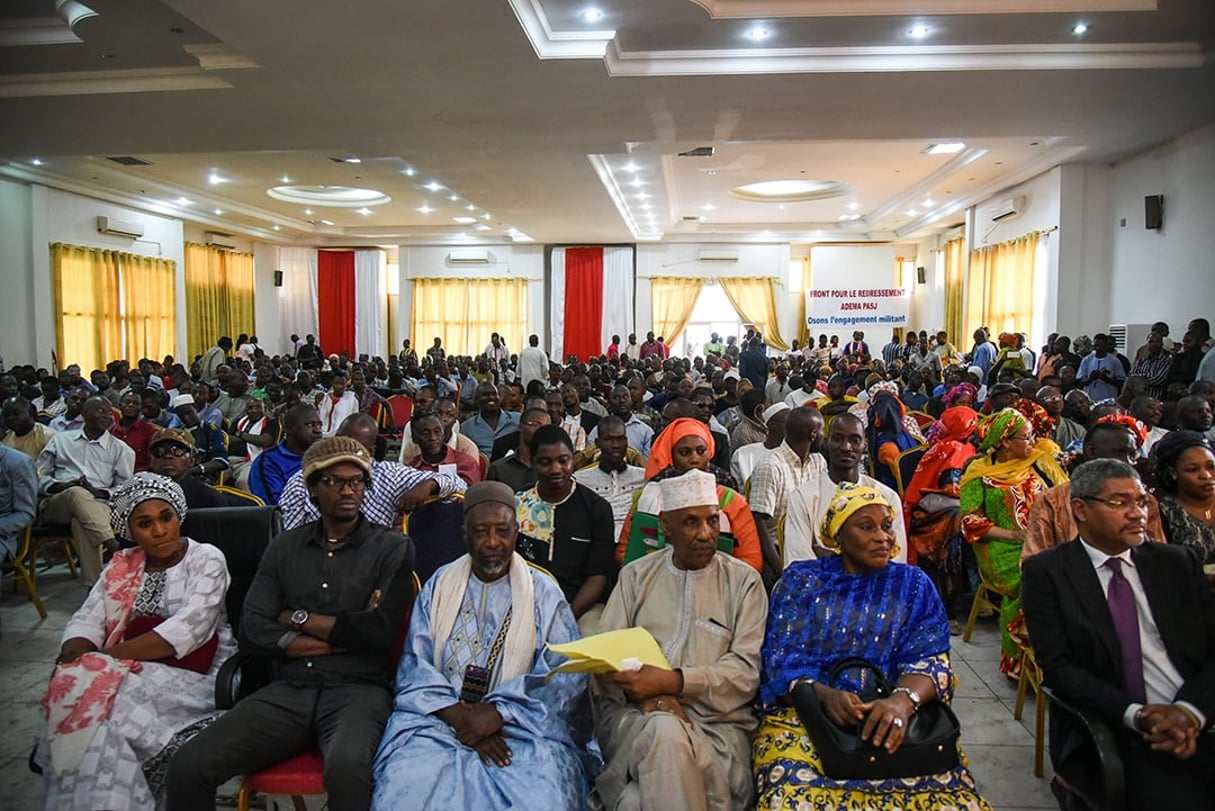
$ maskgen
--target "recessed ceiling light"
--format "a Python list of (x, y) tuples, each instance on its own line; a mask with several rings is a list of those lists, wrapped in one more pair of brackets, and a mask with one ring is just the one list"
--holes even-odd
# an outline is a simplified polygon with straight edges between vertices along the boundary
[(442, 184), (441, 184), (434, 180), (433, 180), (423, 186), (428, 190), (434, 192), (441, 190), (443, 188)]
[(640, 204), (640, 209), (644, 211), (648, 211), (653, 208), (652, 204), (646, 203)]
[(41, 166), (44, 162), (39, 158), (36, 157), (31, 160), (31, 164), (34, 166)]
[(451, 194), (448, 198), (450, 201), (455, 202), (459, 200), (459, 196), (455, 194)]
[(227, 179), (223, 177), (213, 170), (208, 176), (207, 180), (210, 185), (216, 185), (227, 182)]
[(711, 211), (716, 210), (716, 206), (710, 203), (707, 203), (700, 208), (705, 211)]
[(347, 163), (353, 164), (357, 164), (361, 163), (361, 159), (357, 157), (348, 157), (343, 160)]
[(753, 41), (760, 41), (765, 39), (770, 35), (770, 31), (760, 26), (755, 26), (747, 31), (746, 36)]
[(279, 231), (281, 230), (280, 226), (276, 224), (276, 225), (271, 226), (274, 231)]
[(933, 155), (940, 154), (955, 154), (960, 152), (966, 147), (965, 143), (959, 142), (944, 142), (931, 145), (924, 150), (924, 154), (929, 154)]
[(304, 209), (304, 211), (305, 216), (309, 216), (314, 213), (312, 209), (308, 208)]
[(280, 179), (280, 182), (284, 184), (288, 184), (292, 182), (288, 175), (284, 174)]
[(707, 217), (703, 215), (698, 215), (697, 219), (702, 222), (707, 220)]
[(645, 192), (640, 192), (635, 195), (636, 199), (641, 200), (645, 200), (649, 199), (650, 195)]
[(436, 209), (434, 209), (428, 205), (424, 204), (416, 209), (419, 213), (426, 214), (432, 213)]
[(460, 224), (471, 224), (476, 222), (476, 218), (472, 217), (464, 216), (457, 216), (453, 217), (453, 221)]
[(930, 198), (925, 198), (922, 205), (926, 208), (930, 208), (935, 204)]
[(623, 171), (633, 173), (640, 171), (641, 167), (634, 162), (630, 161), (630, 162), (621, 167)]
[(176, 204), (180, 206), (188, 206), (193, 203), (188, 198), (180, 197), (176, 199)]
[(597, 22), (604, 17), (604, 13), (598, 8), (591, 7), (582, 11), (582, 18), (587, 22)]
[(411, 177), (416, 174), (416, 170), (412, 167), (408, 167), (402, 171), (404, 175)]
[(357, 210), (357, 214), (358, 213), (364, 216), (368, 216), (372, 214), (372, 210), (368, 208), (364, 207)]
[(466, 210), (467, 210), (471, 212), (476, 210), (476, 206), (472, 204), (470, 204), (466, 206)]
[(324, 225), (329, 226), (333, 226), (334, 222), (327, 219), (323, 219), (319, 222)]
[(838, 181), (797, 179), (799, 180), (779, 180), (765, 181), (743, 185), (730, 190), (730, 195), (736, 198), (756, 202), (771, 202), (780, 203), (799, 202), (832, 198), (848, 194), (853, 190), (849, 185)]
[(223, 214), (223, 213), (222, 209), (217, 208), (213, 210), (213, 213), (218, 216)]
[(481, 215), (482, 220), (490, 220), (491, 218), (491, 214), (487, 212)]
[(1072, 29), (1072, 33), (1075, 35), (1083, 35), (1088, 31), (1089, 27), (1085, 22), (1077, 22)]
[(645, 181), (638, 177), (635, 177), (631, 182), (630, 180), (630, 185), (634, 187), (641, 187), (645, 185)]
[(848, 203), (848, 208), (852, 211), (857, 211), (860, 206), (856, 201)]
[(491, 226), (484, 224), (479, 224), (475, 226), (474, 230), (483, 232), (492, 230)]
[(920, 39), (928, 36), (932, 30), (929, 26), (922, 24), (915, 25), (907, 31), (907, 35), (913, 38)]
[(916, 209), (911, 209), (906, 212), (907, 217), (908, 216), (917, 216), (918, 212)]

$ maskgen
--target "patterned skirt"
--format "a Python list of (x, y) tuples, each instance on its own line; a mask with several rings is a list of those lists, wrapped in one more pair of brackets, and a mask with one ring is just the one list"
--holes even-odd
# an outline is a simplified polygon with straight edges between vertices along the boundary
[(820, 757), (814, 751), (794, 710), (786, 707), (761, 715), (761, 724), (753, 743), (753, 763), (757, 786), (757, 811), (775, 811), (779, 809), (793, 811), (992, 811), (991, 807), (977, 792), (963, 754), (959, 766), (947, 773), (921, 777), (878, 780), (835, 780), (822, 774)]

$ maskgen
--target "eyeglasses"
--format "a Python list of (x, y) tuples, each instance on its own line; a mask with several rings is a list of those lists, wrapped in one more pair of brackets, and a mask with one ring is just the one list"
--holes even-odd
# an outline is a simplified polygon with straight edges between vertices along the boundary
[(335, 476), (327, 474), (322, 474), (318, 479), (319, 483), (329, 488), (339, 491), (344, 490), (347, 486), (354, 492), (361, 492), (365, 490), (369, 483), (366, 477), (358, 476), (348, 478)]
[(1135, 498), (1126, 498), (1118, 497), (1114, 498), (1088, 497), (1082, 497), (1085, 501), (1102, 503), (1110, 507), (1115, 510), (1126, 510), (1132, 507), (1138, 511), (1146, 512), (1149, 507), (1149, 499), (1145, 496), (1140, 496)]
[(177, 444), (166, 444), (159, 445), (152, 450), (151, 455), (155, 458), (161, 458), (168, 457), (181, 458), (192, 454), (193, 450)]
[(1015, 440), (1026, 442), (1033, 442), (1036, 440), (1036, 436), (1032, 432), (1026, 434), (1018, 435), (1014, 435), (1008, 438)]

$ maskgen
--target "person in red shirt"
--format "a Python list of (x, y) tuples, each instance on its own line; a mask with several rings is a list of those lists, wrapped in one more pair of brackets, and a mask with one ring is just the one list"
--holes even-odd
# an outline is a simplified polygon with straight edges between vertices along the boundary
[(142, 414), (142, 400), (139, 394), (128, 392), (120, 401), (120, 419), (112, 423), (108, 430), (112, 434), (130, 446), (135, 453), (135, 472), (150, 470), (150, 457), (149, 442), (159, 427), (145, 420)]
[(618, 359), (620, 354), (619, 348), (620, 340), (620, 336), (614, 334), (606, 353), (608, 360)]
[(454, 473), (470, 485), (483, 479), (479, 460), (457, 451), (444, 441), (445, 428), (439, 414), (433, 411), (415, 412), (410, 424), (411, 432), (414, 441), (420, 449), (420, 453), (405, 461), (407, 466), (423, 471), (433, 472)]

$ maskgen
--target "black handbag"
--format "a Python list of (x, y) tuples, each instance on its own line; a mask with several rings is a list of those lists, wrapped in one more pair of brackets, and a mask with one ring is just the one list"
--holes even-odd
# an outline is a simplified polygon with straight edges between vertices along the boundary
[[(819, 754), (825, 776), (840, 780), (858, 779), (871, 780), (932, 775), (947, 772), (960, 764), (957, 744), (960, 734), (959, 721), (949, 706), (940, 701), (925, 703), (909, 719), (904, 739), (900, 747), (893, 753), (860, 738), (864, 721), (849, 727), (840, 727), (827, 717), (810, 683), (801, 683), (793, 690), (789, 698), (798, 715), (815, 750)], [(874, 676), (875, 688), (860, 695), (865, 702), (887, 697), (892, 693), (884, 675), (874, 664), (863, 658), (851, 657), (836, 662), (825, 683), (834, 688), (841, 673), (852, 669), (869, 670)]]

